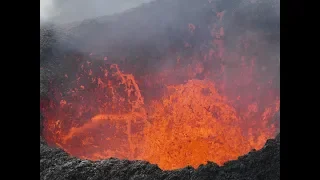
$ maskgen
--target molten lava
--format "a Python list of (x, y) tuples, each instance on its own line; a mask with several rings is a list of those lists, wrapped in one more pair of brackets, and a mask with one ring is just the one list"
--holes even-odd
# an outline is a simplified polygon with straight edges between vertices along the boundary
[(247, 152), (252, 148), (241, 134), (240, 123), (235, 110), (225, 102), (224, 98), (218, 94), (213, 83), (209, 81), (199, 80), (189, 80), (186, 84), (174, 86), (169, 86), (170, 95), (155, 103), (151, 117), (152, 124), (147, 127), (144, 132), (146, 141), (145, 144), (145, 150), (152, 150), (145, 153), (146, 157), (150, 162), (159, 164), (160, 167), (167, 169), (184, 167), (186, 165), (191, 165), (195, 167), (209, 160), (222, 164), (228, 160), (237, 158), (238, 156)]
[(48, 142), (59, 146), (72, 155), (87, 159), (96, 160), (112, 157), (146, 160), (159, 165), (161, 169), (176, 169), (189, 165), (196, 167), (209, 161), (213, 161), (222, 164), (227, 161), (234, 159), (252, 149), (260, 149), (268, 138), (274, 136), (275, 126), (269, 120), (279, 108), (279, 100), (266, 108), (257, 119), (252, 119), (252, 113), (257, 114), (259, 106), (256, 102), (248, 105), (246, 112), (240, 115), (227, 97), (219, 93), (215, 83), (208, 79), (201, 80), (193, 79), (181, 84), (166, 86), (163, 97), (152, 101), (146, 106), (140, 89), (134, 77), (128, 74), (123, 74), (115, 64), (101, 66), (95, 75), (91, 69), (92, 63), (87, 63), (81, 66), (79, 74), (73, 83), (80, 88), (74, 88), (62, 97), (62, 93), (56, 93), (56, 98), (59, 102), (45, 110), (46, 121), (44, 135)]
[[(274, 137), (279, 125), (273, 118), (274, 114), (279, 111), (280, 100), (271, 85), (273, 79), (263, 74), (266, 68), (261, 71), (257, 65), (257, 57), (247, 53), (249, 46), (245, 38), (241, 39), (242, 45), (231, 53), (224, 48), (224, 28), (217, 26), (212, 26), (211, 34), (212, 38), (211, 45), (204, 54), (187, 57), (178, 55), (172, 59), (169, 64), (175, 62), (174, 67), (164, 67), (156, 72), (139, 75), (135, 74), (123, 73), (117, 64), (109, 64), (111, 60), (105, 56), (99, 60), (94, 61), (86, 59), (81, 61), (77, 59), (80, 67), (72, 65), (72, 73), (65, 72), (63, 84), (53, 90), (53, 97), (47, 106), (41, 105), (41, 110), (44, 114), (45, 120), (43, 134), (49, 144), (59, 146), (71, 155), (86, 159), (97, 160), (113, 157), (134, 160), (145, 160), (158, 165), (165, 170), (182, 168), (188, 165), (196, 167), (209, 161), (213, 161), (221, 165), (226, 161), (233, 160), (253, 149), (258, 149), (262, 147), (267, 139)], [(191, 35), (196, 34), (197, 28), (194, 24), (187, 24)], [(220, 22), (223, 14), (218, 14)], [(191, 46), (186, 42), (185, 49)]]

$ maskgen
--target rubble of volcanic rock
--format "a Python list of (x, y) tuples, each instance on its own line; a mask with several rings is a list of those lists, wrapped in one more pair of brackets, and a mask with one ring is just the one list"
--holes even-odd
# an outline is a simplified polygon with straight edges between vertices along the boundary
[(46, 179), (65, 180), (63, 179), (92, 180), (151, 180), (207, 180), (241, 180), (239, 179), (254, 180), (262, 179), (271, 180), (275, 180), (280, 179), (280, 133), (276, 138), (268, 140), (265, 145), (261, 150), (248, 152), (248, 154), (240, 157), (236, 160), (225, 163), (225, 165), (220, 167), (213, 162), (209, 162), (205, 165), (200, 165), (199, 169), (195, 169), (188, 167), (182, 169), (170, 171), (163, 171), (157, 166), (144, 161), (131, 161), (112, 158), (95, 162), (91, 161), (78, 159), (74, 157), (70, 157), (67, 153), (60, 149), (51, 147), (46, 144), (45, 140), (40, 137), (40, 179)]

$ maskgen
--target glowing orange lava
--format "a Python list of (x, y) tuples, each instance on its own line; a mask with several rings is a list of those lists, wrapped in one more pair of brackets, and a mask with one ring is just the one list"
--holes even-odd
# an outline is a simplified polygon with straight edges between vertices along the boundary
[[(274, 135), (276, 127), (268, 125), (270, 119), (279, 108), (278, 101), (265, 109), (261, 116), (261, 121), (250, 121), (257, 126), (250, 126), (243, 122), (243, 118), (250, 118), (249, 114), (257, 111), (258, 105), (254, 103), (249, 105), (247, 114), (240, 117), (235, 108), (229, 103), (228, 98), (218, 93), (216, 86), (212, 81), (207, 79), (201, 80), (193, 79), (182, 84), (166, 86), (165, 95), (158, 100), (154, 100), (146, 107), (138, 85), (132, 75), (124, 74), (120, 71), (117, 65), (113, 64), (106, 68), (100, 68), (100, 77), (91, 77), (93, 73), (82, 66), (83, 72), (88, 72), (86, 78), (90, 77), (90, 82), (84, 87), (96, 85), (93, 89), (76, 88), (66, 97), (59, 96), (55, 97), (60, 100), (58, 106), (46, 111), (47, 119), (44, 134), (49, 143), (58, 145), (72, 155), (87, 159), (96, 160), (112, 157), (146, 160), (157, 165), (163, 169), (176, 169), (189, 165), (196, 167), (209, 161), (213, 161), (220, 164), (238, 157), (254, 148), (258, 149), (262, 147), (266, 140)], [(77, 78), (76, 84), (82, 87), (81, 79)]]
[[(98, 160), (113, 157), (134, 160), (145, 160), (158, 165), (161, 169), (168, 170), (182, 168), (188, 165), (196, 167), (209, 161), (213, 161), (221, 165), (226, 161), (233, 160), (253, 149), (260, 149), (268, 138), (273, 138), (279, 126), (273, 119), (274, 114), (279, 111), (280, 100), (265, 81), (271, 82), (272, 78), (264, 80), (256, 64), (257, 56), (242, 55), (244, 49), (236, 49), (239, 53), (230, 53), (225, 50), (223, 37), (225, 33), (223, 27), (213, 26), (210, 32), (213, 38), (210, 44), (215, 48), (210, 48), (201, 56), (194, 55), (188, 59), (177, 55), (174, 67), (165, 67), (157, 72), (146, 74), (142, 77), (122, 72), (117, 64), (109, 64), (111, 60), (105, 56), (99, 61), (84, 60), (75, 73), (65, 73), (65, 83), (53, 93), (54, 97), (46, 107), (41, 106), (45, 119), (43, 134), (49, 144), (59, 146), (73, 156), (93, 160)], [(187, 27), (192, 35), (197, 31), (197, 27), (190, 23)], [(224, 13), (217, 14), (221, 22)], [(242, 39), (245, 49), (250, 46)], [(189, 49), (189, 45), (184, 45)]]

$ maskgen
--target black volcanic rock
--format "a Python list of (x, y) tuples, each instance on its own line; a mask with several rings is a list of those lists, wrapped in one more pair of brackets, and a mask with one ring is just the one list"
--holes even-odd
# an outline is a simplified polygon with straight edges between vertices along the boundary
[(187, 167), (182, 169), (170, 171), (163, 171), (157, 166), (144, 161), (135, 161), (121, 160), (114, 158), (98, 161), (81, 160), (77, 158), (71, 157), (65, 152), (58, 148), (49, 147), (41, 136), (40, 139), (40, 179), (71, 180), (75, 179), (80, 180), (130, 180), (187, 180), (237, 180), (241, 179), (252, 180), (275, 180), (280, 179), (280, 133), (276, 139), (270, 139), (262, 149), (257, 151), (253, 150), (246, 155), (240, 157), (236, 160), (225, 163), (225, 165), (220, 167), (216, 164), (212, 162), (209, 162), (205, 165), (201, 165), (198, 169), (194, 169), (191, 167)]

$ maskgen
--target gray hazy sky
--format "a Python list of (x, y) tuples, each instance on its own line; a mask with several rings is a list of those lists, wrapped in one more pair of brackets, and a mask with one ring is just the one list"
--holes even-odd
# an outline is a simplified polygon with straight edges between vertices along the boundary
[(152, 1), (153, 0), (40, 0), (40, 20), (50, 20), (54, 19), (56, 21), (64, 23), (66, 22), (79, 21), (85, 19), (101, 16), (108, 15), (124, 11), (131, 8), (136, 7), (144, 3)]

